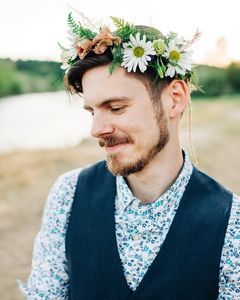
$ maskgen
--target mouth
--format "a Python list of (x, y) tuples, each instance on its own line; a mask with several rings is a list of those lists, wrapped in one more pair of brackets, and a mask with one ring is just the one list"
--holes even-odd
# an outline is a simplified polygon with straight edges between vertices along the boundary
[(107, 152), (114, 152), (120, 150), (120, 148), (124, 147), (125, 145), (126, 147), (126, 143), (121, 143), (116, 145), (110, 146), (106, 146), (105, 149)]

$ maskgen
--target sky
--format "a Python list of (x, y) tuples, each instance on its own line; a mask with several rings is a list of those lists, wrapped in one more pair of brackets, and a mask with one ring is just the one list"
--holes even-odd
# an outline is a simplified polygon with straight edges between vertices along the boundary
[(60, 50), (56, 42), (59, 42), (65, 46), (68, 47), (67, 34), (67, 16), (72, 7), (82, 12), (91, 19), (100, 20), (105, 24), (112, 24), (108, 16), (114, 16), (122, 18), (135, 24), (150, 25), (160, 29), (165, 35), (170, 31), (176, 32), (188, 39), (192, 37), (197, 29), (202, 33), (201, 37), (197, 43), (193, 46), (194, 53), (193, 58), (198, 63), (206, 62), (210, 64), (220, 64), (228, 61), (228, 59), (240, 61), (240, 26), (239, 22), (240, 0), (230, 0), (226, 1), (220, 0), (167, 0), (113, 0), (109, 1), (105, 0), (67, 0), (40, 0), (36, 1), (32, 0), (0, 0), (0, 57), (4, 58), (9, 57), (13, 59), (30, 59), (51, 60), (60, 61)]

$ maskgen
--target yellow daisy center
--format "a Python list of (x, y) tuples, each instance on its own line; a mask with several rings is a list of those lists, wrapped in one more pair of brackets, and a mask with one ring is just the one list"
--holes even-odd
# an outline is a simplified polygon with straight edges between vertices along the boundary
[(180, 58), (180, 53), (174, 50), (170, 52), (169, 58), (172, 60), (178, 61)]
[(139, 46), (135, 48), (133, 52), (135, 57), (139, 57), (138, 58), (143, 56), (144, 54), (144, 49), (141, 47)]

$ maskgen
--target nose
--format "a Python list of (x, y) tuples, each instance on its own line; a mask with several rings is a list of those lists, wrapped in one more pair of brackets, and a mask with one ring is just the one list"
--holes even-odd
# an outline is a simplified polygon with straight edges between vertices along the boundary
[(114, 127), (108, 118), (102, 114), (94, 113), (92, 120), (91, 135), (94, 137), (99, 138), (101, 135), (113, 133), (114, 129)]

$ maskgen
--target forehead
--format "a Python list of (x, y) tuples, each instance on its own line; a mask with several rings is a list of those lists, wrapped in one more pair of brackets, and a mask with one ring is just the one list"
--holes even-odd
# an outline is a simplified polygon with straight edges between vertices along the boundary
[(83, 76), (82, 80), (83, 92), (83, 96), (85, 105), (96, 105), (103, 101), (106, 101), (106, 99), (121, 98), (129, 99), (150, 98), (146, 87), (142, 81), (128, 74), (124, 68), (120, 67), (115, 70), (110, 76), (109, 70), (109, 66), (100, 66), (87, 71)]

